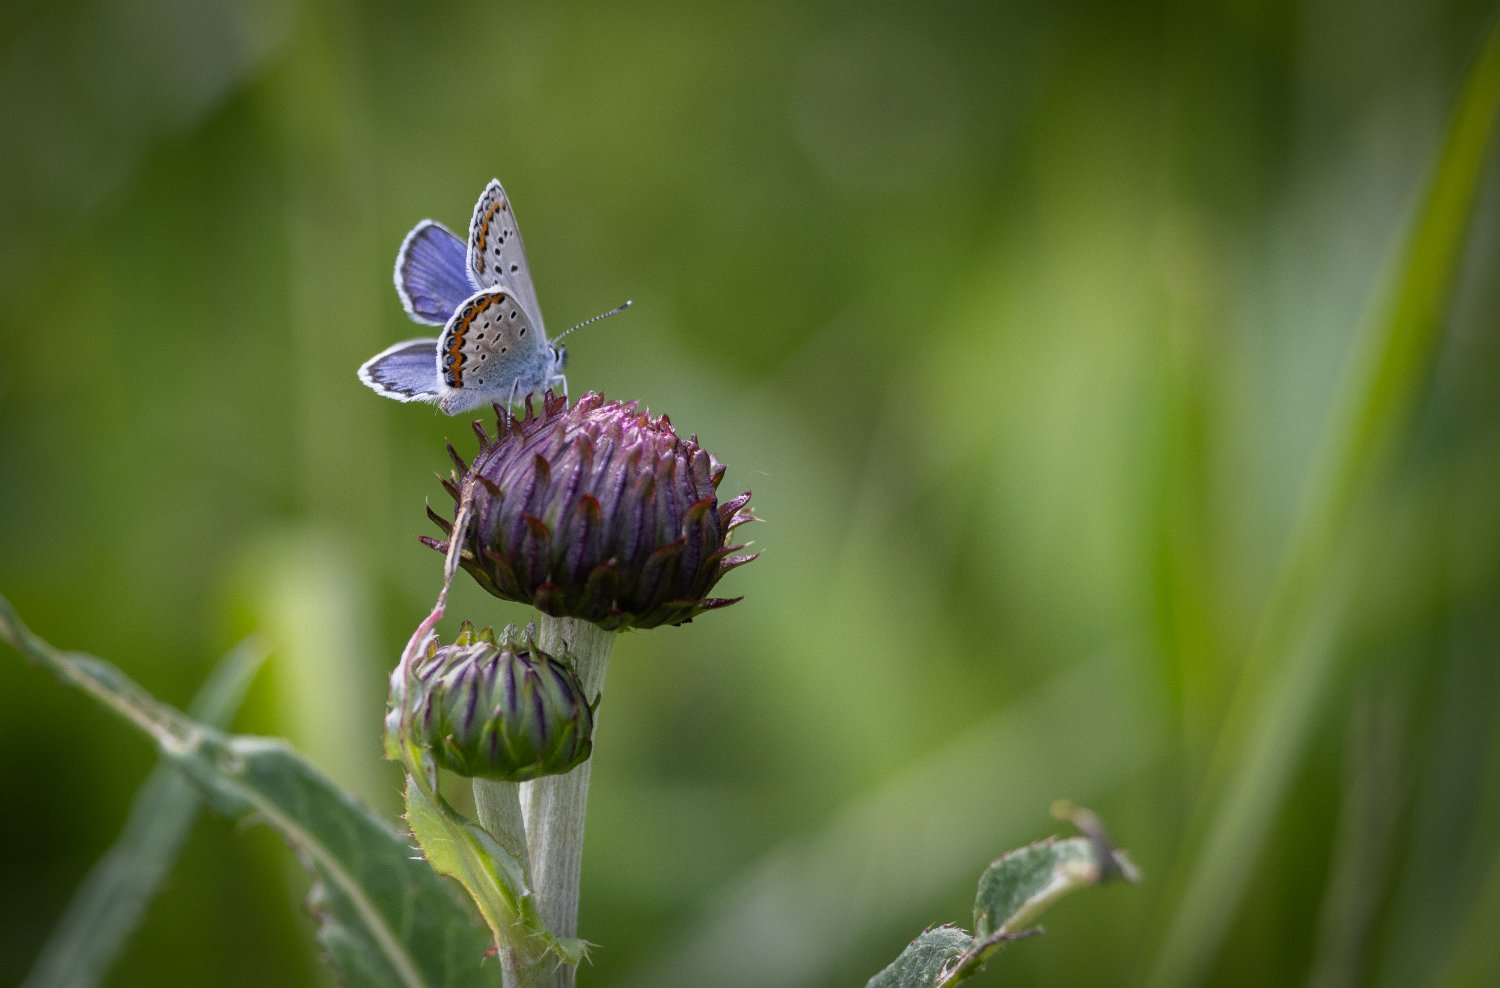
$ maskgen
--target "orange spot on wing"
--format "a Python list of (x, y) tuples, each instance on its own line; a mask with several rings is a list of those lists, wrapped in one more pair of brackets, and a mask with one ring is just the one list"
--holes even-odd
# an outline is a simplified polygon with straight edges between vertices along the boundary
[(491, 225), (497, 212), (507, 208), (507, 201), (502, 198), (486, 206), (479, 223), (476, 239), (476, 250), (475, 267), (476, 273), (483, 273), (488, 263), (485, 254), (489, 236)]
[(454, 357), (452, 365), (443, 368), (444, 377), (450, 387), (459, 387), (462, 381), (462, 370), (465, 363), (465, 357), (462, 350), (468, 331), (474, 320), (491, 306), (506, 299), (505, 293), (501, 292), (473, 302), (462, 311), (453, 331), (451, 339), (445, 351)]

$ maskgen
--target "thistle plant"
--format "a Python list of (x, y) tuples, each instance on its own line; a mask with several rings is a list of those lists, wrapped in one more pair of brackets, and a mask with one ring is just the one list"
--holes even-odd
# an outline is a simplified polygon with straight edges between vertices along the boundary
[[(445, 574), (437, 608), (416, 631), (393, 677), (386, 748), (408, 771), (408, 820), (435, 867), (463, 883), (490, 925), (510, 985), (570, 985), (584, 946), (575, 939), (581, 851), (595, 719), (615, 632), (687, 623), (696, 616), (738, 601), (708, 596), (724, 574), (757, 558), (729, 536), (752, 520), (749, 491), (718, 501), (725, 468), (693, 438), (680, 437), (669, 421), (591, 392), (572, 405), (549, 391), (538, 410), (528, 399), (522, 416), (496, 406), (496, 436), (474, 422), (481, 449), (469, 464), (449, 445), (455, 470), (443, 484), (455, 502), (452, 520), (427, 510), (447, 538), (422, 540), (445, 555)], [(464, 622), (455, 643), (441, 647), (431, 635), (458, 567), (494, 596), (533, 605), (541, 614), (525, 633), (511, 626), (499, 639)], [(472, 778), (479, 825), (460, 817), (437, 793), (439, 769)], [(445, 860), (453, 846), (467, 849), (462, 862)]]

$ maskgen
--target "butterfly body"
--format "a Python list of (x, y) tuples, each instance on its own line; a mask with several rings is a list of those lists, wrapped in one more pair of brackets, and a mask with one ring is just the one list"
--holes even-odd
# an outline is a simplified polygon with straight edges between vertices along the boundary
[(565, 349), (547, 341), (524, 249), (509, 202), (498, 180), (492, 180), (479, 198), (471, 221), (467, 245), (441, 224), (426, 219), (404, 239), (393, 272), (397, 292), (409, 316), (416, 322), (444, 326), (440, 337), (404, 341), (372, 357), (359, 370), (360, 380), (378, 393), (398, 401), (435, 403), (446, 414), (455, 415), (492, 402), (514, 403), (533, 393), (560, 386), (566, 393)]

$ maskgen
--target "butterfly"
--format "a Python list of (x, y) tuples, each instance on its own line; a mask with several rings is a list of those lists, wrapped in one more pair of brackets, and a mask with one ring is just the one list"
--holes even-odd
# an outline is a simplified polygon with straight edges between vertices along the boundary
[(498, 180), (491, 180), (478, 199), (469, 227), (467, 244), (440, 223), (426, 219), (410, 231), (399, 249), (394, 272), (395, 289), (407, 313), (415, 322), (443, 326), (441, 336), (400, 342), (369, 359), (359, 369), (359, 380), (379, 394), (403, 402), (433, 402), (444, 412), (454, 416), (492, 402), (516, 403), (530, 394), (560, 385), (566, 395), (565, 347), (547, 340), (522, 240), (509, 201)]

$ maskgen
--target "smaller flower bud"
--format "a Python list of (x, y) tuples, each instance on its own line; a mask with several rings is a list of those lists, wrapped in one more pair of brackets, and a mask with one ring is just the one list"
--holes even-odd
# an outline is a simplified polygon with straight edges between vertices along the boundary
[(519, 633), (507, 628), (499, 644), (492, 629), (477, 631), (465, 620), (453, 645), (440, 646), (434, 641), (415, 667), (415, 688), (412, 700), (414, 741), (430, 751), (437, 765), (465, 776), (517, 782), (569, 771), (591, 756), (594, 712), (572, 667), (522, 639)]

